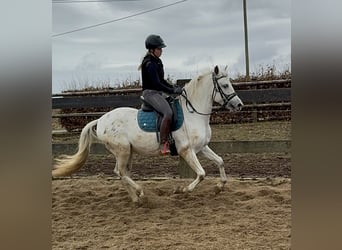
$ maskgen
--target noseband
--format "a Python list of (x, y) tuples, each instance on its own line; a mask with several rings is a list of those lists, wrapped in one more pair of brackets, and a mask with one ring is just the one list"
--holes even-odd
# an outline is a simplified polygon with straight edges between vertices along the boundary
[[(212, 73), (212, 77), (214, 86), (212, 94), (212, 99), (214, 102), (214, 97), (215, 99), (217, 93), (219, 93), (224, 101), (224, 102), (221, 106), (221, 108), (226, 106), (230, 100), (236, 96), (237, 95), (236, 92), (234, 92), (228, 95), (224, 93), (221, 87), (218, 82), (219, 79), (226, 77), (226, 76), (217, 77), (216, 78), (214, 73)], [(185, 89), (183, 89), (183, 93), (181, 95), (185, 98), (186, 102), (186, 106), (188, 110), (190, 113), (194, 113), (194, 112), (200, 115), (210, 115), (213, 113), (202, 113), (196, 110), (191, 103), (187, 97), (187, 93), (186, 93)], [(191, 107), (191, 111), (190, 109)]]

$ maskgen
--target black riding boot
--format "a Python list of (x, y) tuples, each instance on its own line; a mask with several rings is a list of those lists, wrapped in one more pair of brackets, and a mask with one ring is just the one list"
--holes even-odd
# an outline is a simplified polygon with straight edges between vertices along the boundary
[(162, 154), (166, 154), (170, 153), (168, 138), (169, 132), (170, 134), (171, 119), (164, 117), (161, 123), (160, 130), (160, 149)]

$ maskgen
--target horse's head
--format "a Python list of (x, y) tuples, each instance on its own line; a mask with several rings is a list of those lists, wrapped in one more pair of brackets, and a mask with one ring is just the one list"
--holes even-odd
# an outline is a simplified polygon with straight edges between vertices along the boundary
[(231, 111), (238, 111), (242, 109), (243, 103), (239, 97), (237, 95), (228, 77), (227, 66), (223, 69), (218, 66), (215, 66), (212, 76), (214, 85), (213, 97), (213, 101), (214, 101), (220, 104)]

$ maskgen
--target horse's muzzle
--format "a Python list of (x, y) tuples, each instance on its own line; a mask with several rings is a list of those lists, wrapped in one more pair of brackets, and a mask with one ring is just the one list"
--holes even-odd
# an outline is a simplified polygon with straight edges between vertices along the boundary
[(239, 97), (235, 96), (232, 100), (230, 100), (226, 106), (227, 109), (231, 111), (241, 111), (242, 108), (244, 104), (243, 103)]

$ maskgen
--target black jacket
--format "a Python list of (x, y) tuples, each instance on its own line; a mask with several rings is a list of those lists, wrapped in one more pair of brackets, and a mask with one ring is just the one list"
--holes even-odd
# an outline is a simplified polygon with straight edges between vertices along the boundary
[(146, 55), (143, 60), (141, 69), (142, 71), (142, 89), (144, 90), (148, 89), (153, 90), (162, 91), (169, 94), (173, 94), (174, 93), (174, 89), (172, 85), (168, 84), (164, 78), (164, 70), (162, 62), (160, 59), (151, 55)]

